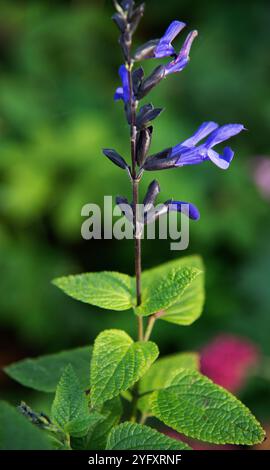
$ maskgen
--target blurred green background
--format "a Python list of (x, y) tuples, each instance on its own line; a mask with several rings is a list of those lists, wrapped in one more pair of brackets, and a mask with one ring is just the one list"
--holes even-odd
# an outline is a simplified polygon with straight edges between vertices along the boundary
[[(131, 241), (83, 241), (80, 234), (82, 206), (88, 202), (102, 203), (104, 195), (131, 194), (126, 176), (102, 156), (101, 147), (113, 147), (128, 156), (128, 129), (124, 121), (122, 104), (113, 102), (114, 90), (119, 83), (117, 71), (122, 59), (117, 42), (118, 33), (110, 18), (114, 10), (109, 0), (0, 1), (0, 328), (0, 363), (6, 364), (20, 358), (54, 351), (91, 342), (97, 333), (105, 327), (116, 326), (135, 333), (135, 319), (128, 313), (111, 313), (81, 304), (65, 296), (49, 283), (53, 277), (67, 274), (107, 269), (133, 273), (133, 249)], [(188, 23), (188, 29), (199, 29), (199, 37), (193, 45), (190, 65), (180, 74), (170, 77), (153, 92), (151, 99), (157, 106), (165, 106), (166, 110), (156, 122), (152, 151), (158, 151), (189, 137), (202, 121), (213, 120), (219, 123), (242, 122), (248, 130), (230, 142), (237, 154), (229, 171), (223, 172), (210, 163), (156, 174), (147, 173), (142, 184), (142, 194), (153, 177), (158, 176), (162, 190), (160, 202), (172, 197), (193, 202), (201, 211), (201, 222), (191, 224), (190, 248), (185, 254), (200, 253), (205, 260), (207, 298), (203, 316), (191, 327), (177, 328), (164, 322), (157, 326), (153, 338), (159, 338), (162, 353), (185, 349), (198, 349), (221, 332), (235, 333), (253, 341), (265, 355), (270, 355), (270, 239), (269, 194), (261, 189), (257, 174), (261, 158), (269, 156), (270, 80), (269, 30), (270, 10), (268, 1), (227, 2), (184, 0), (147, 0), (146, 14), (135, 38), (138, 44), (154, 37), (160, 37), (171, 20), (178, 18)], [(265, 423), (270, 417), (270, 388), (266, 379), (256, 381), (246, 392), (246, 401)], [(143, 266), (150, 267), (182, 254), (170, 251), (170, 241), (143, 242)], [(2, 375), (2, 396), (22, 394), (21, 390)], [(150, 70), (154, 63), (148, 62), (145, 70)]]

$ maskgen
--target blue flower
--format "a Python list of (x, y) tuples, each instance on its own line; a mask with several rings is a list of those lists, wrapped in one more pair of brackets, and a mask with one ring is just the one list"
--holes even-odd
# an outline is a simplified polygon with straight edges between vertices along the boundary
[(155, 207), (153, 205), (149, 207), (145, 206), (144, 221), (147, 225), (157, 220), (162, 216), (172, 211), (182, 213), (191, 219), (196, 221), (200, 219), (200, 215), (199, 211), (196, 206), (190, 203), (182, 201), (169, 200)]
[(122, 87), (118, 87), (115, 93), (114, 98), (115, 101), (119, 100), (123, 100), (125, 102), (123, 103), (128, 103), (130, 100), (130, 88), (128, 75), (128, 71), (125, 66), (126, 65), (121, 65), (119, 69), (119, 75), (121, 79), (122, 85)]
[(164, 58), (175, 54), (175, 52), (174, 48), (171, 43), (186, 25), (185, 23), (178, 21), (173, 21), (167, 29), (164, 35), (160, 40), (154, 51), (154, 57), (157, 58)]
[[(178, 167), (179, 166), (190, 165), (202, 163), (203, 161), (210, 160), (221, 169), (227, 169), (232, 161), (234, 154), (233, 150), (229, 147), (224, 148), (223, 153), (219, 154), (217, 151), (213, 150), (213, 147), (222, 142), (236, 135), (246, 128), (241, 124), (229, 124), (219, 127), (215, 122), (204, 122), (199, 128), (192, 137), (173, 147), (170, 157), (171, 158), (179, 157), (175, 160), (174, 166)], [(196, 145), (207, 136), (208, 137), (204, 144)]]
[[(143, 167), (146, 170), (150, 171), (166, 169), (197, 164), (210, 160), (221, 169), (227, 169), (232, 161), (234, 154), (233, 150), (229, 147), (224, 148), (223, 153), (219, 153), (213, 149), (213, 147), (236, 135), (246, 128), (241, 124), (228, 124), (220, 127), (216, 122), (204, 122), (199, 128), (190, 138), (171, 148), (152, 156), (148, 157)], [(197, 145), (197, 144), (207, 137), (208, 137), (204, 143)]]
[(196, 221), (200, 219), (200, 213), (196, 206), (188, 202), (171, 200), (165, 203), (168, 207), (169, 212), (170, 211), (175, 211), (183, 213), (191, 219)]
[(190, 59), (189, 55), (192, 44), (194, 40), (198, 35), (198, 33), (195, 29), (194, 31), (190, 32), (185, 41), (179, 53), (175, 59), (165, 66), (165, 75), (182, 71), (187, 65), (188, 64)]

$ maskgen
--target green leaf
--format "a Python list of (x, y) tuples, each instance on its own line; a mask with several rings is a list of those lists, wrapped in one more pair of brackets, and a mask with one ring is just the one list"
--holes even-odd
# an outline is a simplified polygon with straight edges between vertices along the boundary
[(100, 450), (105, 449), (108, 436), (112, 428), (118, 424), (122, 415), (123, 411), (121, 401), (119, 396), (108, 401), (102, 405), (99, 409), (99, 413), (103, 418), (97, 422), (95, 426), (91, 426), (89, 431), (85, 442), (84, 449), (89, 450)]
[(95, 342), (91, 364), (91, 400), (92, 406), (96, 406), (118, 395), (134, 385), (145, 373), (158, 356), (158, 347), (152, 342), (134, 342), (124, 331), (118, 330), (104, 330), (97, 338)]
[[(178, 270), (182, 268), (188, 268), (189, 272), (197, 273), (196, 275), (190, 276), (190, 282), (183, 283), (183, 288), (181, 288), (181, 277), (179, 274), (179, 279), (177, 283), (177, 291), (178, 295), (173, 295), (173, 301), (163, 308), (165, 310), (163, 314), (159, 319), (162, 320), (181, 325), (189, 325), (199, 318), (202, 312), (204, 303), (204, 270), (201, 258), (196, 256), (191, 256), (174, 260), (142, 273), (143, 296), (148, 297), (155, 290), (155, 286), (158, 286), (161, 278), (165, 281), (172, 271), (173, 270)], [(161, 289), (162, 285), (158, 288)]]
[(155, 391), (167, 387), (178, 372), (182, 369), (186, 369), (199, 370), (199, 357), (197, 353), (181, 353), (168, 356), (157, 360), (146, 373), (140, 382), (139, 389), (140, 394), (148, 393), (140, 399), (138, 405), (143, 412), (149, 412), (151, 404), (152, 394), (147, 392)]
[(68, 364), (71, 364), (79, 379), (81, 387), (85, 390), (89, 387), (89, 367), (92, 351), (92, 347), (87, 346), (57, 353), (43, 356), (32, 359), (26, 359), (5, 367), (4, 371), (12, 378), (23, 385), (42, 392), (55, 392), (57, 385), (64, 370)]
[(171, 438), (159, 432), (152, 428), (147, 426), (129, 422), (125, 422), (113, 428), (109, 436), (107, 443), (106, 450), (189, 450), (190, 448), (185, 444), (180, 441)]
[(133, 305), (132, 296), (132, 288), (133, 282), (131, 277), (127, 275), (114, 272), (100, 272), (96, 273), (87, 273), (79, 275), (73, 275), (59, 278), (54, 280), (53, 283), (71, 297), (77, 300), (106, 309), (114, 310), (118, 311), (130, 309)]
[(52, 447), (49, 441), (48, 435), (43, 431), (33, 425), (14, 408), (4, 401), (0, 401), (0, 450), (50, 450)]
[(81, 387), (78, 379), (71, 365), (68, 365), (64, 371), (56, 390), (56, 394), (52, 406), (52, 420), (65, 432), (75, 437), (80, 437), (87, 434), (90, 422), (87, 398)]
[(165, 275), (151, 283), (142, 291), (142, 304), (135, 309), (137, 315), (148, 316), (156, 312), (162, 311), (167, 309), (179, 300), (179, 299), (184, 293), (184, 292), (192, 283), (201, 272), (196, 268), (183, 266), (178, 268), (174, 267), (168, 271)]
[(230, 393), (214, 383), (206, 377), (195, 371), (184, 369), (172, 380), (170, 385), (165, 389), (155, 392), (152, 401), (152, 409), (153, 415), (175, 430), (188, 436), (193, 438), (212, 443), (223, 444), (236, 444), (251, 445), (261, 442), (264, 438), (265, 433), (260, 425), (248, 409), (236, 398)]
[(82, 437), (76, 438), (73, 437), (71, 441), (71, 446), (73, 450), (85, 450), (88, 448), (87, 445), (87, 441), (89, 436), (98, 424), (104, 421), (104, 417), (102, 414), (95, 411), (91, 411), (89, 418), (88, 424), (89, 426), (87, 435)]

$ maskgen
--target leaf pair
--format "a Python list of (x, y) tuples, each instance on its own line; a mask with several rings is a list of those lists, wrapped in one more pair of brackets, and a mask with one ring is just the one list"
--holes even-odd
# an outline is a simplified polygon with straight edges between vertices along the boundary
[(201, 314), (204, 301), (204, 278), (202, 262), (198, 256), (184, 258), (170, 262), (145, 272), (142, 275), (142, 304), (136, 309), (135, 279), (127, 275), (113, 272), (89, 273), (55, 279), (54, 284), (70, 296), (76, 299), (102, 308), (121, 311), (134, 308), (136, 315), (148, 316), (158, 311), (164, 311), (161, 319), (167, 321), (181, 325), (188, 325), (194, 322)]

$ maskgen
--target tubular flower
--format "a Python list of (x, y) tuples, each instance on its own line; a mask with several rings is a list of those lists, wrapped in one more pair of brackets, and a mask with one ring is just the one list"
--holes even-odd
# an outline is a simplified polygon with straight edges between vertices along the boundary
[[(163, 152), (149, 157), (144, 164), (144, 169), (151, 171), (197, 164), (210, 160), (217, 166), (222, 169), (227, 169), (232, 161), (234, 154), (233, 150), (229, 147), (225, 147), (222, 154), (220, 154), (212, 148), (220, 143), (227, 140), (245, 129), (242, 124), (228, 124), (220, 127), (216, 122), (204, 122), (199, 128), (190, 138), (173, 147), (163, 157)], [(197, 145), (200, 141), (206, 138), (208, 137), (204, 143)]]
[(165, 66), (165, 76), (169, 74), (174, 73), (181, 72), (188, 64), (190, 59), (189, 55), (192, 44), (194, 40), (198, 35), (198, 33), (195, 29), (194, 31), (190, 32), (185, 41), (179, 53), (175, 59), (171, 62)]

